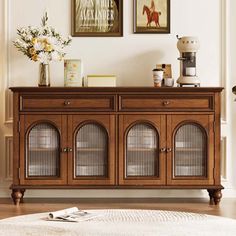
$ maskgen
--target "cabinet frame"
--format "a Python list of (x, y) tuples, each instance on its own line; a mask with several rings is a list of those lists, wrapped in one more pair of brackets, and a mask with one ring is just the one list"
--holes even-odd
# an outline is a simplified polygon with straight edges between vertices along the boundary
[[(222, 196), (221, 191), (224, 187), (221, 185), (220, 164), (220, 124), (221, 100), (220, 98), (223, 88), (218, 87), (180, 88), (129, 87), (101, 88), (39, 87), (13, 87), (13, 107), (13, 171), (12, 196), (14, 203), (18, 205), (23, 198), (25, 189), (142, 189), (207, 189), (210, 197), (210, 203), (218, 204)], [(210, 167), (213, 171), (208, 178), (202, 179), (172, 178), (171, 171), (171, 153), (162, 153), (160, 158), (162, 159), (161, 178), (149, 179), (132, 178), (125, 179), (123, 175), (124, 168), (122, 162), (124, 147), (122, 143), (124, 139), (123, 133), (126, 127), (122, 124), (121, 117), (131, 116), (134, 124), (137, 120), (146, 121), (152, 121), (153, 117), (162, 116), (166, 123), (161, 133), (163, 138), (161, 147), (173, 147), (172, 140), (169, 136), (169, 118), (175, 116), (184, 115), (187, 121), (187, 115), (198, 116), (205, 115), (210, 117), (208, 121), (208, 129), (212, 130), (209, 143), (212, 147), (209, 154), (212, 158)], [(62, 117), (63, 122), (60, 123), (62, 131), (61, 144), (65, 147), (69, 147), (72, 145), (68, 141), (68, 137), (71, 123), (69, 120), (74, 116), (83, 116), (91, 120), (99, 116), (110, 117), (110, 127), (106, 127), (110, 140), (109, 147), (112, 152), (112, 168), (108, 179), (78, 179), (72, 179), (71, 172), (71, 163), (70, 153), (61, 154), (64, 168), (61, 179), (56, 180), (50, 179), (25, 179), (24, 161), (25, 157), (25, 142), (24, 125), (26, 117), (35, 117), (39, 120), (49, 119), (50, 116), (55, 118)], [(49, 107), (46, 103), (40, 104), (41, 99), (48, 99), (53, 100)], [(102, 104), (98, 103), (95, 99), (100, 99)], [(188, 101), (192, 98), (193, 104)], [(81, 97), (84, 101), (78, 101)]]
[[(115, 115), (95, 115), (91, 117), (91, 115), (86, 115), (68, 115), (68, 144), (72, 146), (73, 152), (68, 153), (68, 185), (92, 185), (94, 186), (99, 185), (115, 185), (115, 177), (116, 175), (115, 166)], [(108, 139), (108, 153), (107, 151), (108, 157), (107, 163), (108, 171), (107, 176), (86, 176), (82, 177), (82, 176), (77, 177), (74, 175), (75, 169), (75, 143), (73, 143), (73, 139), (75, 141), (76, 136), (75, 135), (78, 130), (85, 124), (92, 124), (90, 123), (98, 124), (106, 130)]]
[[(60, 150), (65, 146), (67, 138), (67, 128), (66, 130), (67, 122), (67, 117), (62, 115), (58, 116), (59, 115), (47, 115), (47, 117), (40, 115), (21, 115), (20, 118), (20, 125), (21, 123), (20, 132), (20, 174), (19, 172), (20, 178), (20, 184), (25, 185), (43, 184), (44, 185), (63, 185), (67, 183), (66, 176), (67, 171), (65, 167), (67, 164), (67, 155)], [(46, 123), (50, 124), (56, 128), (59, 134), (60, 140), (59, 144), (60, 144), (59, 150), (60, 154), (59, 153), (60, 169), (60, 173), (58, 177), (35, 177), (26, 177), (26, 167), (27, 169), (26, 159), (27, 153), (26, 146), (29, 133), (34, 126), (40, 124), (44, 124), (42, 123)]]
[[(214, 185), (214, 146), (209, 144), (214, 143), (214, 132), (213, 128), (214, 122), (214, 115), (196, 114), (194, 115), (179, 115), (167, 115), (167, 133), (171, 134), (167, 140), (167, 147), (171, 147), (172, 151), (167, 154), (167, 172), (168, 170), (167, 179), (167, 185), (189, 185), (191, 182), (191, 185)], [(207, 176), (174, 176), (174, 145), (175, 147), (174, 141), (174, 137), (178, 129), (185, 124), (197, 124), (202, 130), (203, 128), (205, 133), (206, 131), (207, 151), (206, 159), (207, 165), (206, 163), (207, 169)]]
[[(161, 115), (144, 115), (140, 114), (135, 116), (131, 115), (120, 115), (119, 118), (119, 185), (136, 185), (134, 186), (143, 185), (165, 185), (166, 183), (165, 174), (166, 176), (165, 163), (165, 153), (160, 153), (160, 149), (166, 145), (166, 132), (165, 127), (166, 125), (165, 116)], [(158, 156), (159, 160), (158, 171), (159, 175), (155, 177), (156, 176), (138, 176), (126, 177), (126, 151), (127, 145), (126, 141), (129, 130), (136, 124), (148, 124), (152, 126), (156, 131), (158, 135), (159, 144), (157, 148)]]

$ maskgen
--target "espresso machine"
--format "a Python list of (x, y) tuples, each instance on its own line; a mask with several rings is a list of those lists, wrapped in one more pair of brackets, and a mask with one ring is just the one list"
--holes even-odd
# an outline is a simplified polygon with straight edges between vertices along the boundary
[(196, 73), (196, 54), (200, 46), (200, 45), (199, 41), (197, 37), (183, 37), (179, 38), (177, 34), (178, 43), (177, 44), (178, 49), (180, 53), (180, 57), (177, 59), (180, 60), (180, 76), (177, 81), (180, 87), (186, 86), (190, 86), (199, 87), (200, 85), (200, 81)]

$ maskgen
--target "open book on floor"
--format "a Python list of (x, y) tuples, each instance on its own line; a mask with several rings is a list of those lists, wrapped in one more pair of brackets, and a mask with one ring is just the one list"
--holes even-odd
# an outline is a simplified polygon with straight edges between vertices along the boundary
[(69, 222), (79, 222), (89, 220), (97, 217), (101, 215), (97, 214), (94, 213), (81, 210), (80, 210), (76, 207), (72, 207), (74, 208), (69, 208), (62, 210), (49, 213), (48, 217), (44, 220), (52, 221)]

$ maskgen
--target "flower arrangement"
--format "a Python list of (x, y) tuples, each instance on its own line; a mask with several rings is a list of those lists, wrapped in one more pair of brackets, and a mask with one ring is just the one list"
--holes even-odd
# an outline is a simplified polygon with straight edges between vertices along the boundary
[(36, 27), (28, 26), (27, 28), (23, 28), (17, 29), (17, 35), (20, 37), (13, 42), (14, 46), (25, 55), (35, 62), (39, 62), (43, 64), (47, 64), (51, 61), (59, 61), (63, 59), (65, 55), (64, 48), (70, 44), (72, 40), (70, 36), (66, 39), (61, 36), (54, 28), (48, 25), (48, 15), (46, 12), (42, 19), (41, 27)]

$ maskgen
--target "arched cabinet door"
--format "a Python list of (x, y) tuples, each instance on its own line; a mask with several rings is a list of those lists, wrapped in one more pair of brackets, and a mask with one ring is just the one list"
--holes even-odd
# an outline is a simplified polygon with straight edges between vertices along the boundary
[(91, 115), (81, 115), (79, 116), (69, 116), (68, 119), (68, 139), (72, 146), (68, 156), (69, 160), (69, 167), (68, 171), (70, 184), (91, 185), (113, 185), (115, 182), (115, 136), (114, 134), (115, 130), (114, 126), (115, 122), (114, 116), (105, 115), (96, 115), (91, 117)]
[(75, 177), (108, 177), (108, 171), (107, 167), (108, 161), (108, 135), (106, 129), (98, 123), (94, 121), (86, 123), (79, 127), (75, 135), (75, 156), (74, 161), (75, 165), (74, 169), (75, 173), (74, 172)]
[(66, 181), (66, 166), (66, 157), (62, 155), (61, 148), (63, 145), (63, 117), (50, 115), (46, 116), (36, 115), (28, 115), (24, 116), (21, 116), (21, 130), (20, 135), (25, 136), (21, 138), (20, 152), (22, 157), (20, 159), (20, 183), (23, 184), (64, 184)]
[(213, 184), (214, 180), (213, 171), (214, 164), (213, 160), (214, 154), (214, 133), (212, 128), (213, 126), (213, 116), (205, 115), (192, 115), (188, 116), (178, 115), (168, 116), (169, 129), (167, 132), (172, 135), (169, 136), (172, 137), (168, 139), (167, 156), (169, 173), (168, 178), (168, 184), (178, 184), (189, 185), (190, 183), (196, 185), (201, 184)]
[(122, 115), (119, 116), (120, 134), (119, 142), (120, 146), (119, 151), (119, 184), (126, 185), (157, 185), (165, 183), (164, 173), (165, 175), (165, 164), (164, 159), (165, 155), (165, 116), (139, 115)]

